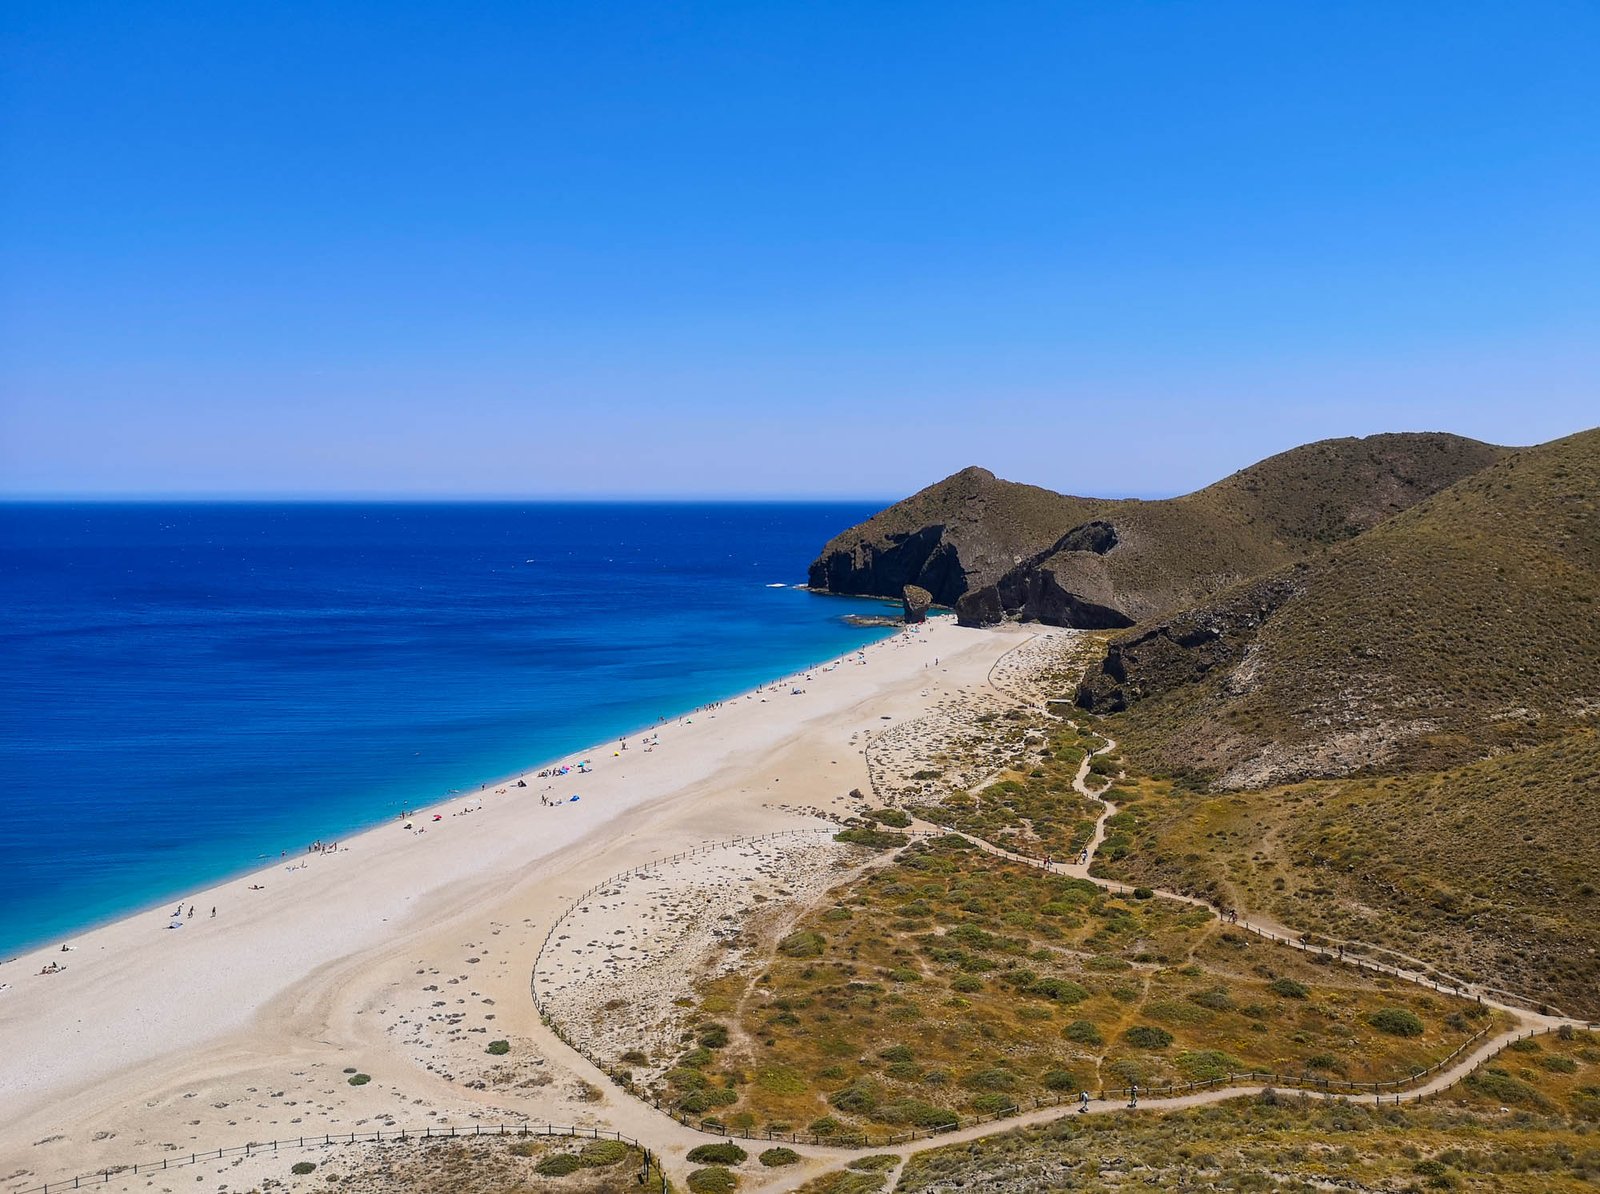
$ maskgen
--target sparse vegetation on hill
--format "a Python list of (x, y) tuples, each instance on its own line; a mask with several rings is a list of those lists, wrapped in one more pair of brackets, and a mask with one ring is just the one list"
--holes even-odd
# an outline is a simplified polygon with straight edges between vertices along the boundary
[(1309, 782), (1259, 792), (1213, 793), (1162, 781), (1128, 785), (1113, 832), (1102, 851), (1096, 873), (1194, 892), (1226, 906), (1257, 910), (1284, 923), (1336, 938), (1387, 946), (1457, 974), (1542, 998), (1576, 1015), (1600, 1016), (1600, 731), (1584, 728), (1528, 749), (1441, 772)]
[[(1221, 927), (1207, 911), (1160, 899), (1116, 899), (1089, 883), (994, 859), (956, 837), (904, 847), (892, 862), (839, 890), (832, 904), (810, 914), (754, 966), (711, 981), (701, 991), (699, 1019), (729, 1027), (714, 1048), (692, 1030), (659, 1092), (663, 1105), (716, 1116), (729, 1127), (838, 1134), (932, 1126), (1088, 1089), (1201, 1081), (1248, 1069), (1361, 1081), (1394, 1080), (1426, 1067), (1499, 1019), (1479, 1006), (1333, 964)], [(1410, 1036), (1383, 1030), (1383, 1012), (1416, 1016), (1424, 1032)], [(1305, 995), (1286, 998), (1270, 984), (1290, 978)]]
[[(1152, 653), (1148, 645), (1164, 628), (1147, 626), (1113, 644), (1110, 664), (1088, 680), (1084, 698), (1094, 708), (1132, 707), (1113, 731), (1148, 769), (1189, 772), (1229, 787), (1255, 787), (1302, 777), (1376, 769), (1435, 769), (1538, 741), (1600, 708), (1600, 430), (1514, 453), (1326, 554), (1291, 579), (1294, 592), (1254, 621), (1229, 612), (1237, 594), (1173, 618), (1172, 648)], [(1173, 656), (1219, 654), (1204, 668), (1184, 669)]]

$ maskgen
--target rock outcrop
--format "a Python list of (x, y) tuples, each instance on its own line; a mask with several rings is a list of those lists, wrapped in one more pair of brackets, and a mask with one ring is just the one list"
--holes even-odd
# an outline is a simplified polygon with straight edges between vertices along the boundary
[(1005, 481), (978, 467), (962, 470), (832, 539), (811, 567), (810, 586), (817, 591), (899, 598), (908, 583), (926, 589), (968, 626), (1019, 620), (1089, 629), (1118, 629), (1203, 602), (1246, 580), (1275, 572), (1355, 536), (1500, 459), (1508, 450), (1443, 433), (1410, 433), (1324, 441), (1274, 456), (1186, 497), (1155, 501), (1080, 498)]
[(932, 595), (928, 590), (917, 585), (907, 584), (902, 591), (903, 616), (905, 624), (915, 624), (924, 622), (933, 600)]
[(1110, 570), (1103, 558), (1117, 546), (1119, 539), (1114, 523), (1099, 518), (1073, 528), (1047, 550), (1022, 561), (1001, 576), (994, 585), (966, 593), (957, 604), (958, 620), (965, 625), (988, 625), (1011, 619), (1088, 629), (1111, 629), (1131, 626), (1135, 620), (1121, 605)]
[(1200, 680), (1218, 668), (1231, 668), (1241, 663), (1262, 625), (1298, 593), (1303, 566), (1250, 584), (1206, 607), (1182, 612), (1139, 633), (1112, 641), (1098, 669), (1086, 675), (1075, 696), (1078, 706), (1095, 713), (1119, 713), (1136, 702)]
[(1085, 521), (1101, 503), (1071, 498), (1039, 488), (1001, 480), (985, 469), (970, 467), (939, 482), (833, 538), (810, 567), (808, 582), (813, 591), (900, 598), (906, 584), (926, 589), (935, 603), (952, 606), (970, 589), (990, 585), (1021, 560), (1044, 550), (1060, 536), (1061, 528)]

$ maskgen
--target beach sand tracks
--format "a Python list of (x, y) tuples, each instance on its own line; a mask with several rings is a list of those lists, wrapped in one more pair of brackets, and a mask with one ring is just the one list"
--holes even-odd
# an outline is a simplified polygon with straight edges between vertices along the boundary
[(1094, 653), (1095, 637), (1081, 631), (1040, 626), (1035, 628), (1028, 638), (996, 661), (989, 673), (989, 682), (996, 689), (1018, 703), (1032, 707), (1042, 705), (1048, 700), (1072, 696), (1081, 675)]
[(925, 715), (887, 727), (870, 738), (865, 748), (870, 784), (878, 802), (928, 805), (941, 803), (954, 794), (977, 792), (1011, 773), (1023, 773), (1036, 765), (1050, 732), (1061, 720), (1045, 703), (1071, 692), (1091, 651), (1090, 635), (1075, 631), (1039, 627), (993, 663), (985, 684), (932, 692), (938, 699)]
[[(1043, 714), (1017, 705), (1011, 698), (984, 687), (958, 691), (939, 701), (930, 713), (885, 729), (872, 738), (865, 750), (869, 776), (875, 797), (886, 803), (936, 802), (953, 792), (968, 791), (1010, 769), (1027, 765), (1033, 748), (1042, 741)], [(1038, 742), (1030, 742), (1030, 730)]]
[(536, 966), (535, 985), (550, 1014), (593, 1059), (631, 1069), (637, 1081), (660, 1076), (680, 1050), (682, 1033), (690, 1024), (689, 1014), (681, 1004), (700, 982), (746, 966), (766, 920), (813, 902), (861, 857), (858, 848), (834, 842), (826, 829), (813, 835), (788, 836), (730, 846), (669, 864), (650, 867), (616, 880), (589, 896), (562, 921)]

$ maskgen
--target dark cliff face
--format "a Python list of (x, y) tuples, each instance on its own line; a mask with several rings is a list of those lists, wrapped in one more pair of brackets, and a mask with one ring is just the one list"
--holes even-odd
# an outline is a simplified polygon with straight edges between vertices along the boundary
[(1197, 681), (1216, 669), (1236, 666), (1243, 658), (1263, 624), (1300, 591), (1299, 567), (1291, 573), (1267, 578), (1248, 585), (1207, 608), (1182, 612), (1142, 632), (1111, 643), (1098, 669), (1086, 675), (1077, 692), (1077, 705), (1095, 713), (1119, 713), (1136, 702)]
[(811, 588), (821, 591), (897, 598), (909, 584), (928, 590), (937, 604), (953, 605), (967, 589), (967, 577), (957, 549), (945, 541), (945, 526), (933, 525), (909, 534), (889, 534), (881, 543), (862, 542), (849, 549), (833, 549), (809, 565), (808, 582)]
[(1120, 538), (1113, 522), (1098, 518), (1072, 529), (1046, 551), (1024, 560), (1002, 575), (995, 584), (967, 594), (957, 606), (958, 619), (965, 625), (991, 625), (1007, 619), (1031, 621), (1083, 629), (1114, 629), (1132, 625), (1135, 619), (1121, 606), (1105, 556), (1117, 547)]

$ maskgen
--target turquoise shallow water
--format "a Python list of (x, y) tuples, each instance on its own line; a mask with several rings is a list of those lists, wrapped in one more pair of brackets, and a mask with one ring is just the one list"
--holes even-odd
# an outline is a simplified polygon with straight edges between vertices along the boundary
[(5, 607), (0, 695), (0, 956), (173, 897), (320, 837), (337, 837), (411, 807), (587, 746), (856, 647), (889, 633), (846, 625), (844, 614), (884, 611), (882, 604), (812, 595), (792, 588), (823, 542), (874, 509), (854, 504), (127, 504), (0, 505), (0, 591)]

